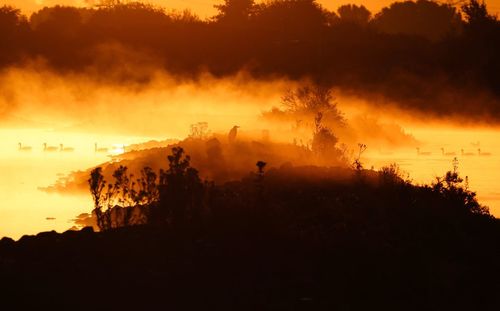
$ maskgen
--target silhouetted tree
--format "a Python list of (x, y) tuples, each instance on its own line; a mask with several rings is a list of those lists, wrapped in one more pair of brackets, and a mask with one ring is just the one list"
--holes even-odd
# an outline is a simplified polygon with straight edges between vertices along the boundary
[(84, 18), (89, 18), (90, 12), (83, 8), (79, 8), (62, 6), (56, 6), (54, 7), (46, 7), (39, 11), (32, 14), (30, 18), (30, 24), (33, 30), (36, 40), (34, 44), (37, 52), (45, 56), (49, 61), (53, 65), (64, 68), (80, 62), (80, 54), (88, 42), (88, 38), (84, 34)]
[(199, 122), (195, 124), (191, 124), (189, 137), (195, 139), (206, 139), (209, 135), (210, 133), (207, 122)]
[(271, 68), (282, 68), (279, 70), (286, 70), (289, 75), (300, 75), (311, 70), (315, 70), (321, 66), (320, 58), (323, 52), (323, 45), (331, 16), (314, 0), (282, 0), (261, 3), (257, 7), (252, 23), (258, 33), (257, 41), (262, 43), (257, 46), (262, 50), (260, 59), (261, 65)]
[[(378, 171), (380, 179), (381, 185), (384, 187), (407, 186), (411, 185), (411, 181), (407, 172), (402, 171), (397, 163), (393, 163), (383, 167)], [(362, 163), (358, 160), (354, 162), (360, 163), (358, 165), (354, 165), (356, 169), (362, 169)]]
[[(361, 157), (364, 152), (367, 148), (366, 144), (358, 143), (358, 152), (355, 157), (352, 167), (358, 172), (362, 171), (364, 169), (363, 165), (361, 161)], [(386, 170), (382, 172), (386, 172), (388, 170)]]
[[(206, 70), (217, 76), (235, 74), (243, 69), (255, 77), (271, 77), (282, 76), (296, 80), (307, 78), (328, 87), (337, 87), (355, 92), (381, 95), (402, 106), (440, 114), (453, 112), (455, 106), (446, 103), (455, 102), (461, 105), (460, 113), (478, 115), (484, 113), (500, 117), (495, 100), (500, 96), (499, 61), (497, 56), (500, 52), (500, 27), (495, 17), (487, 11), (486, 5), (478, 0), (468, 2), (462, 9), (465, 22), (453, 6), (424, 0), (397, 2), (384, 9), (367, 24), (371, 27), (360, 27), (338, 21), (349, 20), (364, 24), (369, 14), (360, 6), (349, 5), (341, 7), (340, 16), (325, 9), (314, 0), (273, 0), (255, 4), (247, 0), (221, 1), (218, 18), (204, 21), (190, 12), (170, 13), (156, 6), (130, 1), (114, 1), (104, 6), (81, 8), (57, 6), (44, 8), (32, 14), (29, 25), (26, 17), (13, 8), (3, 7), (0, 13), (0, 64), (1, 68), (33, 59), (42, 60), (52, 69), (89, 74), (96, 73), (109, 84), (132, 80), (140, 84), (148, 83), (154, 76), (153, 72), (164, 69), (175, 74), (193, 77)], [(467, 98), (472, 90), (493, 96), (493, 100), (482, 100), (480, 110)], [(233, 17), (230, 24), (222, 22), (226, 14)], [(330, 126), (328, 113), (324, 112), (325, 124)], [(246, 16), (242, 20), (234, 16)]]
[(323, 113), (318, 112), (315, 118), (315, 127), (311, 147), (312, 151), (321, 157), (329, 160), (333, 162), (339, 161), (341, 156), (341, 152), (336, 146), (338, 142), (338, 139), (330, 128), (322, 124)]
[(431, 40), (438, 40), (449, 34), (455, 34), (460, 31), (461, 23), (461, 18), (455, 8), (449, 5), (426, 0), (419, 0), (415, 2), (411, 1), (400, 2), (396, 2), (385, 8), (375, 16), (373, 23), (378, 30), (390, 34), (401, 34), (422, 36)]
[(95, 214), (97, 220), (97, 224), (100, 230), (104, 230), (108, 229), (108, 225), (105, 218), (103, 208), (105, 197), (104, 190), (106, 186), (106, 183), (102, 174), (102, 167), (97, 167), (91, 171), (90, 177), (88, 181), (90, 189), (91, 194), (94, 202), (94, 207), (93, 214)]
[(175, 146), (172, 150), (172, 155), (168, 155), (169, 167), (167, 171), (160, 170), (159, 195), (159, 207), (161, 211), (160, 215), (167, 221), (170, 216), (172, 221), (175, 226), (182, 226), (185, 222), (189, 212), (191, 216), (196, 217), (201, 213), (203, 194), (203, 184), (198, 175), (198, 171), (190, 166), (190, 157), (184, 154), (184, 149)]
[(468, 179), (466, 184), (463, 183), (464, 179), (459, 176), (458, 167), (458, 159), (454, 158), (452, 162), (453, 168), (451, 171), (446, 172), (445, 177), (436, 177), (436, 182), (432, 185), (433, 191), (437, 192), (444, 198), (445, 198), (448, 204), (461, 208), (463, 212), (481, 215), (489, 215), (489, 209), (478, 202), (476, 198), (476, 193), (469, 190), (468, 187)]
[(293, 115), (301, 116), (317, 117), (320, 112), (321, 114), (321, 121), (327, 124), (339, 125), (340, 126), (344, 125), (345, 120), (338, 107), (331, 89), (315, 85), (312, 86), (304, 86), (300, 87), (295, 90), (288, 90), (282, 98), (282, 102), (285, 112), (289, 113)]
[(125, 3), (129, 2), (131, 1), (123, 0), (90, 0), (90, 5), (94, 5), (98, 7), (112, 7), (124, 4)]
[(0, 66), (15, 61), (26, 47), (31, 38), (29, 37), (30, 31), (26, 17), (21, 14), (20, 10), (14, 8), (9, 6), (0, 6)]
[(486, 5), (485, 1), (480, 2), (476, 0), (469, 0), (467, 3), (463, 4), (461, 8), (465, 15), (466, 20), (468, 25), (472, 27), (483, 27), (488, 24), (496, 22), (495, 16), (489, 14)]
[(141, 171), (141, 178), (137, 179), (137, 183), (139, 190), (134, 192), (135, 194), (135, 201), (134, 199), (136, 205), (149, 205), (153, 204), (158, 201), (158, 189), (156, 181), (157, 181), (157, 174), (149, 167), (144, 167)]
[(218, 22), (240, 25), (248, 21), (250, 17), (254, 10), (255, 4), (254, 0), (224, 0), (224, 4), (217, 5), (213, 6), (220, 12), (213, 18)]
[(350, 23), (363, 26), (367, 25), (370, 20), (371, 16), (371, 12), (362, 5), (358, 6), (353, 4), (347, 4), (339, 7), (337, 10), (340, 22), (346, 23)]

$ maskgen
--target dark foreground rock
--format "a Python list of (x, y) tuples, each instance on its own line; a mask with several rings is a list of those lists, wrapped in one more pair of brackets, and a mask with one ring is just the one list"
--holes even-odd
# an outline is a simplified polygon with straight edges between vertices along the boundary
[(393, 240), (380, 241), (361, 232), (354, 235), (345, 233), (333, 241), (295, 240), (279, 234), (268, 234), (255, 228), (251, 231), (229, 230), (211, 233), (194, 232), (188, 228), (174, 231), (151, 227), (132, 227), (98, 234), (88, 229), (78, 232), (69, 231), (62, 234), (51, 232), (23, 238), (17, 242), (3, 238), (0, 244), (0, 297), (3, 310), (39, 309), (54, 310), (94, 309), (227, 310), (498, 310), (500, 303), (498, 298), (499, 286), (499, 224), (479, 218), (476, 226), (483, 231), (443, 240), (443, 235), (423, 237), (410, 244), (405, 236), (393, 236)]
[[(387, 170), (379, 172), (358, 170), (353, 172), (337, 169), (288, 167), (211, 188), (211, 196), (200, 198), (200, 209), (186, 209), (185, 217), (152, 217), (148, 225), (123, 227), (98, 233), (88, 228), (78, 232), (70, 231), (63, 233), (47, 232), (21, 238), (18, 242), (5, 238), (0, 241), (0, 310), (135, 310), (500, 310), (500, 222), (475, 200), (474, 193), (460, 186), (456, 176), (448, 172), (445, 182), (429, 186), (415, 186)], [(171, 211), (179, 200), (160, 200), (156, 206), (157, 210)]]

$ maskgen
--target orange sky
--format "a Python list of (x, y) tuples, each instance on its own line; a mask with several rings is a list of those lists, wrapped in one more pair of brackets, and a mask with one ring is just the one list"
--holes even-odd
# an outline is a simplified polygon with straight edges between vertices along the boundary
[[(143, 2), (147, 2), (160, 5), (167, 8), (181, 9), (188, 8), (199, 14), (201, 17), (212, 16), (215, 12), (213, 5), (223, 2), (220, 0), (148, 0)], [(51, 6), (56, 4), (60, 4), (80, 6), (84, 6), (87, 1), (85, 0), (0, 0), (0, 5), (7, 4), (20, 8), (28, 13), (46, 6)], [(317, 1), (329, 9), (335, 9), (340, 5), (349, 3), (356, 4), (363, 4), (373, 13), (377, 12), (383, 7), (395, 1), (393, 0), (321, 0)], [(487, 0), (486, 2), (491, 13), (500, 14), (500, 0)], [(444, 3), (446, 0), (442, 0)]]

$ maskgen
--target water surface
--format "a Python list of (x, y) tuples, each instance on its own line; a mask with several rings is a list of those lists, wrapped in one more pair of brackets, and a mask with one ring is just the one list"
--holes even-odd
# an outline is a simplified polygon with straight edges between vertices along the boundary
[[(119, 146), (142, 142), (155, 138), (112, 135), (106, 136), (86, 133), (68, 132), (34, 129), (1, 129), (0, 134), (0, 211), (0, 237), (7, 236), (17, 239), (26, 234), (35, 234), (42, 231), (54, 230), (61, 232), (71, 228), (75, 223), (71, 220), (81, 213), (88, 213), (92, 208), (91, 195), (64, 195), (40, 191), (38, 187), (45, 187), (52, 184), (61, 176), (76, 170), (83, 170), (109, 160), (107, 153), (95, 153), (94, 143), (98, 142), (98, 148), (109, 148), (109, 152), (121, 152)], [(457, 156), (460, 174), (464, 177), (468, 175), (470, 188), (477, 192), (480, 202), (490, 207), (491, 212), (496, 216), (500, 216), (500, 190), (498, 186), (500, 175), (500, 147), (497, 143), (500, 131), (494, 130), (424, 129), (415, 127), (406, 129), (422, 143), (412, 148), (393, 150), (382, 150), (369, 146), (363, 157), (363, 161), (368, 168), (372, 166), (377, 169), (385, 165), (396, 163), (405, 171), (409, 173), (411, 179), (417, 183), (430, 183), (438, 176), (443, 176), (447, 170), (452, 170), (452, 160)], [(61, 142), (67, 147), (75, 148), (73, 152), (48, 152), (43, 150), (44, 141), (50, 146), (58, 147)], [(19, 142), (32, 147), (32, 151), (21, 151), (17, 148)], [(492, 154), (488, 156), (479, 156), (477, 148)], [(456, 155), (442, 155), (441, 147), (447, 154), (455, 151)], [(468, 153), (473, 155), (461, 155), (461, 149)], [(420, 147), (421, 154), (417, 154), (416, 147)]]
[[(57, 131), (33, 129), (14, 129), (10, 130), (2, 129), (0, 133), (0, 193), (2, 197), (0, 201), (0, 237), (7, 236), (17, 239), (25, 234), (35, 234), (42, 231), (54, 230), (61, 232), (70, 229), (74, 224), (73, 219), (79, 214), (89, 212), (92, 207), (91, 195), (63, 195), (55, 193), (47, 193), (38, 189), (52, 184), (60, 177), (76, 170), (83, 170), (109, 160), (108, 154), (120, 152), (120, 146), (144, 141), (150, 139), (143, 137), (107, 136), (72, 132), (66, 133)], [(49, 146), (58, 147), (62, 143), (64, 148), (74, 148), (73, 152), (44, 151), (43, 142)], [(32, 148), (31, 151), (20, 151), (18, 147), (19, 142)], [(108, 152), (95, 152), (94, 142), (98, 142), (98, 148), (109, 148)]]

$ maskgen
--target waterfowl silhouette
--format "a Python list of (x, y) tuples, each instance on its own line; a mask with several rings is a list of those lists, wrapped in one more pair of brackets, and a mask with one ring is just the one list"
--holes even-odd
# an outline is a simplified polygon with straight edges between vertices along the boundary
[(420, 148), (416, 148), (417, 152), (417, 155), (422, 156), (427, 156), (432, 154), (431, 152), (425, 151), (420, 151)]
[(456, 154), (456, 152), (445, 152), (445, 149), (443, 148), (441, 148), (442, 154), (444, 156), (455, 156)]
[(228, 135), (228, 139), (229, 143), (233, 143), (236, 139), (237, 135), (237, 133), (239, 126), (233, 126)]
[(59, 148), (55, 146), (48, 146), (47, 143), (45, 143), (43, 144), (44, 148), (43, 150), (46, 152), (54, 152), (59, 150)]
[(98, 148), (98, 145), (99, 144), (95, 143), (95, 152), (98, 153), (107, 153), (109, 149), (107, 148), (103, 148), (105, 147)]
[(478, 148), (478, 155), (481, 156), (490, 156), (493, 155), (489, 152), (482, 152), (480, 148)]
[(476, 153), (470, 152), (465, 152), (464, 149), (461, 149), (461, 155), (464, 156), (474, 156), (475, 154)]
[(63, 152), (73, 152), (75, 149), (72, 147), (64, 147), (64, 145), (62, 144), (60, 144), (60, 151)]
[(22, 146), (22, 144), (20, 143), (18, 143), (19, 148), (17, 149), (20, 151), (31, 151), (32, 149), (32, 147), (30, 146)]

